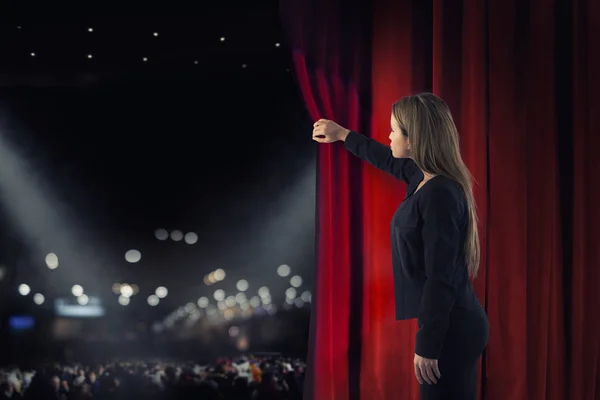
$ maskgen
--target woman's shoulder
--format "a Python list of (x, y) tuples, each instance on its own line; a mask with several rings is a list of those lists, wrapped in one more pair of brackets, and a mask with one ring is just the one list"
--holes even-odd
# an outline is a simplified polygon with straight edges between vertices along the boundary
[(443, 175), (436, 175), (435, 177), (431, 178), (429, 182), (422, 187), (420, 191), (422, 191), (420, 198), (420, 203), (441, 203), (449, 205), (453, 204), (458, 205), (467, 201), (463, 190), (458, 182), (451, 178)]

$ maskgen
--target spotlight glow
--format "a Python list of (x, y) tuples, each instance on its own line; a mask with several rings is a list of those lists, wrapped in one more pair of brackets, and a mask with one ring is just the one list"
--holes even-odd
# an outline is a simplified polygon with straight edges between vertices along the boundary
[(295, 276), (293, 276), (290, 280), (290, 285), (293, 287), (297, 288), (301, 286), (303, 281), (301, 277), (297, 275)]
[(18, 290), (19, 294), (23, 296), (27, 296), (30, 292), (31, 291), (30, 287), (26, 284), (20, 284), (18, 288)]
[(134, 291), (133, 292), (133, 288), (129, 285), (127, 284), (125, 284), (121, 286), (120, 292), (123, 297), (127, 297), (128, 298), (132, 296)]
[(206, 297), (200, 297), (197, 302), (198, 306), (201, 308), (206, 308), (209, 304), (209, 299)]
[(166, 287), (162, 286), (159, 286), (155, 291), (156, 296), (161, 299), (165, 298), (168, 294), (168, 291)]
[(81, 296), (84, 292), (84, 291), (81, 285), (76, 285), (72, 286), (71, 292), (73, 295), (73, 296), (77, 297)]
[(188, 232), (185, 236), (184, 239), (187, 244), (191, 245), (197, 243), (198, 239), (198, 235), (196, 233), (192, 232)]
[(240, 292), (246, 291), (248, 289), (249, 285), (247, 280), (243, 279), (242, 279), (237, 282), (236, 287)]
[(219, 289), (214, 292), (214, 299), (218, 301), (223, 301), (225, 298), (225, 292), (221, 289)]
[(37, 293), (33, 296), (33, 300), (36, 305), (41, 305), (44, 303), (45, 299), (43, 295), (39, 293)]
[(52, 270), (56, 269), (59, 265), (58, 257), (54, 253), (50, 253), (46, 255), (45, 260), (47, 267)]
[(127, 262), (132, 263), (136, 263), (140, 261), (141, 259), (141, 252), (137, 250), (133, 249), (129, 250), (125, 253), (125, 258)]
[(155, 231), (155, 237), (159, 240), (163, 241), (168, 239), (169, 238), (169, 234), (166, 229), (164, 229), (160, 228)]
[(170, 235), (172, 241), (181, 241), (184, 237), (183, 233), (179, 230), (173, 230)]
[(148, 304), (153, 307), (158, 305), (160, 300), (159, 301), (159, 297), (155, 295), (150, 295), (147, 300)]
[(291, 269), (289, 265), (283, 264), (284, 265), (280, 265), (277, 270), (277, 274), (282, 277), (287, 277), (291, 273)]
[(81, 305), (84, 306), (88, 304), (89, 300), (88, 296), (84, 294), (83, 294), (77, 298), (77, 302)]

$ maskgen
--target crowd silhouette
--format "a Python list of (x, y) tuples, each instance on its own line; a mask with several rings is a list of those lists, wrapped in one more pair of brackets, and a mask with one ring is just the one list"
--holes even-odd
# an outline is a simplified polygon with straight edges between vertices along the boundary
[(305, 364), (300, 360), (276, 356), (261, 357), (241, 356), (236, 358), (223, 358), (209, 364), (202, 362), (177, 362), (158, 360), (121, 360), (95, 365), (47, 363), (35, 366), (10, 366), (0, 369), (0, 399), (23, 400), (126, 400), (133, 399), (156, 400), (186, 400), (191, 399), (214, 400), (301, 400), (305, 373)]

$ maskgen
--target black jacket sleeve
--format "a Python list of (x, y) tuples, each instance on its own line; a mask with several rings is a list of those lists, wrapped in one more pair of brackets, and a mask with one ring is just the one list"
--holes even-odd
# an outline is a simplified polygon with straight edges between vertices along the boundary
[(419, 206), (423, 221), (422, 234), (424, 249), (425, 280), (418, 318), (419, 331), (417, 332), (415, 353), (425, 358), (434, 359), (440, 359), (443, 344), (448, 327), (450, 313), (455, 303), (457, 292), (457, 286), (455, 270), (459, 262), (458, 255), (463, 253), (460, 248), (463, 243), (460, 228), (465, 205), (460, 193), (460, 189), (445, 181), (431, 181), (430, 187), (424, 186), (421, 190), (426, 189), (419, 199)]
[(406, 158), (393, 158), (390, 148), (372, 139), (351, 130), (345, 141), (345, 148), (361, 159), (366, 161), (375, 167), (390, 174), (398, 179), (403, 180), (409, 185), (411, 179), (416, 173), (420, 171), (412, 159)]

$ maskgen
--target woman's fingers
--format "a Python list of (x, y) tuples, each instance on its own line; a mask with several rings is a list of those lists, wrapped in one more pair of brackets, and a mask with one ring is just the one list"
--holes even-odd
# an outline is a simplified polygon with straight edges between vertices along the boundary
[(424, 382), (424, 380), (421, 374), (420, 368), (418, 364), (416, 364), (414, 365), (415, 371), (415, 375), (419, 384), (423, 384)]
[(439, 369), (439, 361), (438, 363), (437, 359), (433, 365), (433, 369), (436, 377), (439, 379), (441, 378), (441, 373)]
[(433, 365), (432, 363), (427, 363), (425, 366), (427, 376), (429, 384), (436, 384), (437, 382), (437, 380), (435, 376)]
[(437, 383), (439, 378), (441, 378), (441, 373), (440, 373), (437, 360), (427, 360), (419, 359), (421, 360), (416, 360), (414, 365), (415, 369), (415, 374), (420, 384), (426, 383), (432, 385)]

